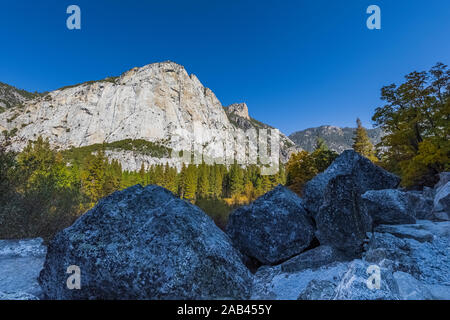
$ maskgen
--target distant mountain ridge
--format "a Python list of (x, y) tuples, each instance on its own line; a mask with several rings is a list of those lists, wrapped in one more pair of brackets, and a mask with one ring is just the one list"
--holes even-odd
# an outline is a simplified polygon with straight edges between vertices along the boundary
[[(323, 138), (329, 148), (339, 153), (349, 149), (352, 149), (353, 139), (356, 128), (329, 126), (331, 125), (322, 125), (324, 126), (310, 128), (295, 132), (288, 137), (298, 146), (307, 151), (313, 151), (318, 137)], [(379, 127), (374, 129), (367, 129), (368, 136), (374, 145), (380, 142), (383, 135), (383, 130)]]

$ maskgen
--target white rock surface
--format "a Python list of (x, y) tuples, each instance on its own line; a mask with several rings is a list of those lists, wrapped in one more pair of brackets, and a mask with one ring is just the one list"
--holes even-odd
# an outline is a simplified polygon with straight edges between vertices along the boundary
[[(12, 141), (12, 149), (21, 151), (29, 140), (35, 140), (40, 136), (48, 138), (52, 146), (64, 149), (127, 139), (142, 139), (161, 144), (176, 150), (191, 150), (191, 144), (196, 148), (207, 146), (206, 155), (213, 157), (223, 157), (224, 142), (232, 137), (236, 128), (229, 120), (223, 106), (211, 90), (203, 86), (194, 74), (189, 75), (184, 67), (173, 62), (162, 62), (131, 69), (118, 78), (111, 78), (100, 81), (86, 83), (53, 91), (47, 95), (24, 102), (24, 109), (15, 108), (0, 114), (0, 131), (18, 129)], [(246, 104), (237, 104), (233, 107), (238, 114), (248, 118), (248, 110)], [(131, 165), (140, 162), (139, 157), (131, 161), (128, 155), (122, 162), (123, 166), (131, 167), (136, 170), (141, 169)], [(283, 144), (295, 144), (283, 135)], [(289, 153), (283, 152), (284, 158)], [(156, 161), (147, 159), (148, 162)]]
[(227, 107), (227, 112), (235, 114), (245, 119), (250, 120), (250, 118), (247, 105), (244, 103), (236, 103)]

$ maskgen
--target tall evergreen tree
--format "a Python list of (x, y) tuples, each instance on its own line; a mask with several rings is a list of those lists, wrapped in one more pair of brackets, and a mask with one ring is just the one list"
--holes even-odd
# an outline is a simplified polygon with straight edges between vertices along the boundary
[(140, 185), (145, 186), (147, 184), (146, 177), (146, 172), (144, 162), (142, 162), (141, 165), (139, 172), (139, 184), (142, 184)]
[(164, 187), (174, 193), (177, 193), (178, 186), (177, 181), (177, 173), (176, 168), (170, 167), (167, 162), (164, 169)]
[(197, 172), (197, 168), (195, 165), (191, 164), (187, 166), (184, 177), (184, 199), (190, 200), (193, 201), (196, 199), (197, 188), (198, 178)]
[(84, 193), (88, 196), (92, 203), (95, 203), (105, 195), (104, 189), (105, 183), (105, 179), (106, 159), (103, 151), (100, 151), (96, 154), (92, 154), (88, 155), (85, 161), (81, 174), (81, 178), (82, 186)]
[(229, 174), (229, 188), (231, 197), (236, 196), (242, 193), (243, 189), (243, 173), (241, 167), (236, 163), (232, 165), (231, 166)]
[(204, 199), (209, 197), (210, 195), (210, 183), (209, 166), (204, 165), (206, 164), (200, 164), (198, 168), (198, 188), (197, 192), (199, 196), (199, 197)]
[(375, 155), (375, 150), (373, 145), (368, 137), (366, 129), (363, 127), (361, 122), (359, 118), (357, 118), (357, 126), (353, 140), (354, 141), (352, 147), (354, 151), (367, 158), (374, 162), (378, 160), (376, 156)]
[(213, 174), (213, 181), (212, 192), (214, 197), (217, 198), (222, 198), (223, 196), (223, 171), (221, 166), (220, 165), (214, 164), (212, 169), (211, 171)]

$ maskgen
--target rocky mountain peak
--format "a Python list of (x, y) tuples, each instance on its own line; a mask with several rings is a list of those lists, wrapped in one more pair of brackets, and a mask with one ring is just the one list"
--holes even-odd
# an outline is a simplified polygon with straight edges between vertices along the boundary
[[(270, 127), (249, 117), (247, 105), (243, 103), (230, 106), (231, 114), (227, 113), (228, 109), (224, 107), (212, 91), (204, 86), (194, 74), (189, 75), (184, 67), (171, 61), (167, 61), (130, 69), (120, 76), (68, 86), (23, 101), (22, 106), (10, 108), (0, 115), (0, 132), (4, 131), (13, 132), (11, 149), (18, 151), (22, 150), (30, 140), (35, 140), (40, 136), (48, 138), (51, 145), (62, 150), (100, 144), (108, 144), (128, 140), (144, 140), (177, 151), (208, 147), (207, 156), (214, 158), (220, 157), (224, 149), (223, 143), (239, 129), (247, 130), (251, 128), (264, 129)], [(119, 160), (125, 170), (139, 170), (143, 162), (146, 167), (152, 164), (172, 162), (167, 159), (155, 158), (118, 150), (107, 154), (109, 158)], [(289, 150), (294, 144), (283, 134), (281, 140), (281, 159), (287, 161)]]
[(245, 104), (247, 103), (233, 103), (235, 104), (229, 105), (226, 109), (227, 113), (230, 114), (234, 114), (245, 119), (250, 120), (250, 118), (247, 105)]

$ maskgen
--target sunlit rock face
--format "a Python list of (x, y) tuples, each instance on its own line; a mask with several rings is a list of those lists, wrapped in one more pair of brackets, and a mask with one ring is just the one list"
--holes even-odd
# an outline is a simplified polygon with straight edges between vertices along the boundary
[[(131, 69), (117, 78), (109, 78), (99, 81), (91, 81), (78, 85), (67, 87), (24, 101), (21, 107), (13, 108), (0, 114), (0, 129), (5, 130), (17, 130), (11, 144), (14, 150), (22, 150), (29, 140), (35, 140), (40, 136), (49, 139), (51, 145), (62, 149), (85, 146), (100, 143), (107, 143), (129, 139), (141, 139), (157, 143), (176, 150), (187, 150), (205, 148), (203, 152), (214, 158), (223, 156), (224, 141), (230, 141), (238, 127), (231, 123), (222, 105), (213, 92), (202, 85), (195, 75), (189, 75), (184, 67), (173, 62), (162, 62)], [(233, 110), (237, 117), (248, 116), (248, 110), (245, 104), (236, 104)], [(282, 156), (286, 157), (288, 153), (285, 149), (294, 145), (288, 138), (283, 135), (283, 149)], [(148, 157), (145, 164), (155, 164), (154, 160)], [(139, 169), (142, 163), (138, 163), (133, 169)]]

